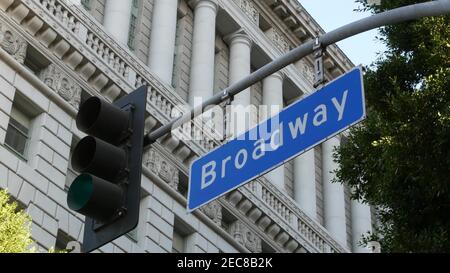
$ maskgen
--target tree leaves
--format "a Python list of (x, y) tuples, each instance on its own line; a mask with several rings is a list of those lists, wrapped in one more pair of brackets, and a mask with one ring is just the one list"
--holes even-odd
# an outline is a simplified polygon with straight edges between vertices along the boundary
[(0, 189), (0, 253), (27, 253), (36, 251), (30, 246), (34, 243), (31, 238), (30, 229), (31, 218), (23, 211), (18, 211), (17, 204), (14, 202), (10, 202), (9, 197), (6, 191)]
[[(365, 85), (368, 110), (368, 117), (360, 126), (353, 128), (347, 140), (335, 154), (335, 159), (342, 165), (337, 173), (338, 180), (355, 188), (353, 198), (365, 200), (371, 204), (383, 209), (379, 211), (380, 224), (375, 234), (381, 242), (383, 251), (402, 252), (423, 252), (450, 251), (450, 215), (448, 211), (450, 207), (450, 50), (450, 23), (449, 16), (444, 17), (434, 17), (383, 28), (381, 38), (388, 46), (387, 52), (368, 69), (365, 75)], [(366, 4), (365, 8), (377, 12), (425, 1), (396, 0), (382, 2), (380, 6), (370, 6)], [(363, 0), (357, 2), (367, 3)]]

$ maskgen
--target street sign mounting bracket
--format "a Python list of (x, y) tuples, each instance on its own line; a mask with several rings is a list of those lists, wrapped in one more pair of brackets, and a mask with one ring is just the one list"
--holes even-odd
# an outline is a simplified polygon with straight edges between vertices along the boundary
[(313, 47), (314, 65), (314, 88), (317, 88), (321, 86), (326, 82), (325, 77), (323, 63), (323, 57), (326, 47), (323, 47), (319, 37), (316, 37), (315, 40)]
[[(222, 99), (223, 105), (227, 110), (227, 107), (231, 105), (234, 100), (234, 96), (231, 96), (227, 88), (222, 92)], [(222, 141), (226, 141), (228, 135), (227, 134), (229, 123), (229, 122), (231, 119), (231, 113), (229, 113), (225, 112), (227, 113), (223, 121), (223, 130), (222, 134), (223, 136)]]

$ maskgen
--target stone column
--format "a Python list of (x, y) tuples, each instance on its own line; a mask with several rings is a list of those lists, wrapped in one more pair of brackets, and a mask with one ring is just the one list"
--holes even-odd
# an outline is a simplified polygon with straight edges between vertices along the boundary
[(105, 6), (104, 16), (104, 20), (103, 24), (106, 29), (117, 41), (123, 45), (127, 46), (128, 42), (130, 26), (131, 13), (132, 5), (132, 1), (116, 0), (107, 0)]
[(151, 70), (165, 82), (170, 85), (172, 84), (173, 67), (176, 35), (177, 17), (178, 0), (155, 0), (153, 9), (152, 22), (152, 28), (150, 42), (149, 57), (148, 64)]
[(371, 251), (367, 247), (359, 245), (363, 235), (367, 233), (372, 231), (371, 215), (370, 206), (366, 204), (364, 204), (357, 200), (351, 200), (351, 210), (352, 232), (352, 236), (353, 252), (358, 253), (370, 253)]
[[(251, 46), (252, 42), (249, 36), (242, 31), (238, 31), (225, 37), (225, 41), (229, 44), (230, 53), (229, 72), (229, 84), (231, 85), (239, 81), (247, 76), (251, 73)], [(251, 114), (250, 104), (251, 106), (251, 96), (250, 87), (234, 97), (233, 106), (233, 114), (230, 125), (231, 129), (230, 133), (234, 136), (237, 136), (247, 131), (250, 126)]]
[(191, 106), (195, 107), (201, 104), (200, 98), (204, 100), (208, 99), (213, 96), (214, 80), (215, 52), (216, 18), (218, 7), (217, 0), (194, 0), (192, 3), (194, 7), (194, 18), (193, 41), (192, 57), (191, 62), (190, 83), (189, 102)]
[(294, 160), (294, 198), (297, 203), (302, 210), (314, 219), (317, 219), (316, 189), (315, 162), (315, 156), (314, 149), (312, 149), (301, 155)]
[(333, 161), (333, 150), (340, 145), (339, 137), (333, 137), (322, 144), (322, 151), (323, 183), (325, 227), (337, 241), (344, 245), (347, 245), (346, 221), (345, 214), (345, 209), (344, 186), (339, 183), (331, 183), (335, 177), (334, 171), (338, 168), (338, 164)]
[[(261, 113), (261, 122), (277, 114), (282, 110), (284, 105), (283, 98), (283, 84), (284, 76), (280, 71), (269, 76), (263, 80), (263, 105), (267, 107), (268, 113)], [(284, 165), (265, 175), (268, 180), (282, 190), (285, 191), (285, 184)]]

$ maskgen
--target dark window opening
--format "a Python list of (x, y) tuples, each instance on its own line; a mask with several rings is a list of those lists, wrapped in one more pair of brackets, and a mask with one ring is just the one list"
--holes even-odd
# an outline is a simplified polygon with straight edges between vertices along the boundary
[(179, 182), (178, 186), (177, 191), (185, 197), (187, 197), (188, 191), (188, 177), (184, 174), (180, 172), (179, 173)]
[(221, 227), (228, 232), (229, 232), (230, 228), (231, 225), (238, 220), (233, 214), (226, 209), (222, 207), (222, 216)]
[(50, 63), (46, 57), (34, 48), (32, 46), (28, 46), (26, 57), (24, 62), (25, 66), (31, 70), (34, 74), (38, 75), (40, 71), (41, 71), (47, 67)]
[(60, 229), (59, 229), (57, 233), (56, 241), (55, 246), (55, 251), (59, 251), (66, 250), (68, 242), (76, 241), (76, 240)]

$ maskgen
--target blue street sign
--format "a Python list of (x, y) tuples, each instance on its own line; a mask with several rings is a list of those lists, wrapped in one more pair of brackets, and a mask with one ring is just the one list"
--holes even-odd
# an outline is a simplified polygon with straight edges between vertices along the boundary
[(192, 163), (190, 171), (188, 202), (187, 210), (190, 212), (274, 169), (365, 119), (365, 102), (361, 68), (357, 67), (306, 98), (302, 99), (286, 108), (277, 115), (267, 120), (235, 139), (219, 147)]

